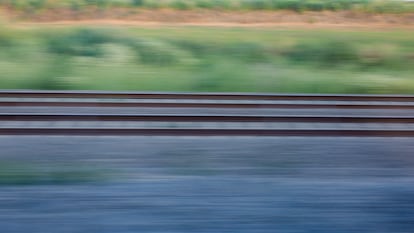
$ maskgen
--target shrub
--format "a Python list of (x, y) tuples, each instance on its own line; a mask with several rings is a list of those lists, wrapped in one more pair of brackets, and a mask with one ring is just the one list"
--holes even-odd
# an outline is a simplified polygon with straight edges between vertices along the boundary
[(29, 1), (28, 2), (28, 3), (30, 7), (35, 9), (39, 9), (43, 8), (46, 4), (46, 0), (31, 0)]
[(282, 9), (298, 11), (299, 12), (305, 10), (317, 11), (326, 10), (357, 9), (370, 12), (399, 12), (414, 11), (412, 4), (400, 1), (386, 0), (64, 0), (60, 1), (52, 0), (0, 0), (0, 5), (6, 5), (18, 10), (31, 11), (41, 9), (47, 7), (55, 8), (64, 7), (70, 7), (79, 11), (83, 5), (95, 6), (99, 8), (104, 8), (110, 6), (161, 8), (190, 9), (194, 7), (214, 9), (251, 9), (255, 10), (272, 9)]
[(400, 52), (398, 47), (388, 44), (372, 44), (368, 45), (363, 45), (358, 51), (358, 61), (362, 66), (366, 68), (373, 67), (378, 67), (395, 68), (403, 66), (407, 64), (406, 60), (404, 59), (404, 55)]
[(143, 6), (144, 6), (148, 8), (153, 9), (163, 8), (164, 6), (161, 2), (157, 1), (145, 0)]
[(200, 63), (197, 68), (193, 78), (192, 89), (195, 91), (217, 91), (221, 92), (232, 91), (239, 91), (245, 89), (246, 85), (250, 85), (246, 81), (247, 77), (251, 75), (248, 68), (247, 68), (246, 64), (233, 60), (226, 59), (222, 57), (212, 57), (209, 59), (207, 59)]
[(211, 9), (216, 7), (216, 6), (212, 1), (204, 0), (199, 0), (201, 1), (196, 1), (195, 6), (199, 8), (206, 8)]
[(158, 41), (149, 41), (139, 40), (133, 45), (136, 52), (139, 58), (140, 62), (145, 64), (162, 65), (169, 65), (174, 64), (179, 62), (180, 58), (180, 54), (176, 49), (169, 45), (165, 43)]
[(242, 8), (244, 8), (256, 10), (271, 9), (272, 7), (272, 5), (270, 1), (268, 0), (243, 0), (241, 3)]
[(15, 34), (12, 30), (7, 27), (2, 25), (0, 21), (0, 47), (8, 47), (14, 44), (15, 44), (16, 41)]
[(213, 0), (199, 0), (195, 1), (195, 7), (213, 9), (233, 9), (237, 6), (231, 1)]
[(170, 40), (171, 44), (178, 47), (179, 48), (190, 52), (196, 57), (207, 55), (208, 52), (211, 52), (212, 48), (204, 43), (188, 40)]
[(321, 11), (325, 9), (326, 3), (325, 3), (322, 1), (309, 1), (304, 4), (304, 8), (307, 10), (316, 11)]
[(302, 11), (304, 7), (302, 1), (294, 0), (273, 0), (272, 4), (274, 9), (284, 9), (298, 11)]
[(325, 43), (321, 42), (317, 43), (301, 43), (297, 45), (287, 54), (290, 59), (297, 62), (317, 62), (324, 65), (334, 65), (352, 62), (357, 60), (356, 50), (349, 44), (343, 41), (332, 40)]
[(263, 46), (258, 43), (248, 42), (242, 42), (238, 43), (232, 44), (226, 46), (223, 50), (224, 51), (226, 55), (235, 57), (241, 60), (248, 62), (260, 62), (264, 61), (268, 58), (267, 55), (268, 54), (266, 50)]
[(47, 45), (50, 52), (58, 54), (66, 55), (79, 56), (92, 56), (96, 57), (102, 55), (100, 44), (110, 42), (113, 38), (109, 35), (103, 32), (98, 30), (85, 29), (81, 29), (67, 35), (59, 35), (61, 36), (54, 35), (50, 37), (47, 41)]
[(370, 4), (366, 5), (365, 8), (368, 12), (379, 13), (400, 13), (405, 11), (405, 7), (407, 7), (400, 2), (394, 1), (387, 1), (381, 0), (379, 1), (374, 1)]
[(144, 1), (142, 0), (132, 0), (132, 5), (136, 7), (138, 6), (139, 7), (143, 5), (144, 3)]
[(177, 1), (172, 2), (170, 6), (171, 7), (175, 9), (182, 10), (187, 10), (191, 8), (190, 4), (187, 2), (179, 0), (175, 0)]

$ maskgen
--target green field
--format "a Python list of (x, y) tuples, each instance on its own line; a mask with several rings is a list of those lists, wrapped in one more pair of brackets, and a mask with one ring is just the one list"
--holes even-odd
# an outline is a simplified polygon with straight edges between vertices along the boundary
[(334, 93), (414, 93), (414, 32), (409, 30), (377, 31), (358, 30), (354, 31), (327, 29), (312, 30), (259, 28), (169, 27), (140, 28), (130, 27), (117, 28), (37, 27), (17, 29), (3, 25), (0, 29), (0, 89), (73, 89), (155, 91), (275, 92)]
[(47, 9), (66, 8), (78, 11), (82, 11), (86, 7), (96, 7), (103, 9), (114, 7), (141, 8), (157, 9), (158, 8), (170, 8), (182, 10), (195, 9), (211, 9), (234, 10), (285, 10), (304, 11), (308, 10), (312, 11), (333, 10), (348, 10), (352, 9), (370, 12), (414, 12), (414, 4), (401, 1), (387, 0), (62, 0), (58, 1), (54, 0), (0, 0), (0, 5), (18, 10), (29, 11), (33, 11)]

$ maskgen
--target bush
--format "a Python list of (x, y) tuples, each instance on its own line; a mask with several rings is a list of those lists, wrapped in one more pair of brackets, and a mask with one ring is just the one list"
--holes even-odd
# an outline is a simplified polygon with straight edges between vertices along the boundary
[(175, 46), (183, 50), (190, 52), (193, 56), (197, 57), (201, 57), (207, 55), (208, 55), (208, 53), (212, 52), (213, 48), (209, 45), (202, 42), (194, 41), (183, 39), (177, 39), (173, 40), (169, 40), (170, 43)]
[(339, 41), (333, 40), (325, 43), (321, 42), (317, 43), (301, 43), (297, 45), (287, 54), (290, 59), (297, 62), (316, 62), (325, 65), (335, 65), (352, 62), (357, 60), (357, 54), (354, 48), (349, 44), (343, 41)]
[(358, 60), (361, 65), (366, 68), (375, 67), (386, 67), (387, 69), (391, 68), (395, 68), (407, 65), (407, 63), (400, 51), (398, 47), (392, 45), (386, 44), (368, 44), (370, 45), (365, 45), (361, 47), (358, 51)]
[(144, 3), (144, 1), (142, 0), (132, 0), (132, 5), (136, 7), (138, 6), (139, 7), (143, 5)]
[(224, 51), (226, 55), (234, 57), (243, 61), (250, 62), (259, 62), (266, 61), (268, 57), (268, 54), (266, 50), (262, 45), (258, 43), (248, 42), (241, 42), (239, 43), (231, 44), (226, 46), (223, 50)]
[(7, 27), (2, 25), (0, 21), (0, 47), (8, 47), (14, 45), (16, 42), (15, 34), (12, 30)]
[(36, 9), (40, 9), (44, 7), (45, 5), (46, 7), (46, 0), (32, 0), (28, 1), (29, 6), (32, 8)]
[(299, 0), (273, 0), (273, 4), (272, 4), (274, 9), (282, 9), (298, 11), (302, 11), (304, 7), (303, 4), (303, 2)]
[(193, 79), (192, 89), (195, 91), (228, 91), (230, 90), (237, 91), (240, 87), (245, 85), (245, 83), (241, 81), (245, 78), (247, 74), (247, 70), (245, 64), (232, 61), (218, 57), (206, 60), (199, 64), (197, 71)]
[(187, 10), (191, 8), (190, 4), (188, 2), (179, 0), (175, 0), (177, 1), (172, 2), (170, 6), (175, 9), (182, 10)]
[(151, 9), (156, 9), (163, 8), (164, 6), (161, 2), (157, 1), (153, 1), (148, 0), (144, 1), (144, 2), (143, 6)]
[(140, 62), (145, 64), (160, 65), (171, 65), (180, 62), (180, 55), (178, 51), (174, 48), (168, 44), (157, 41), (149, 41), (139, 40), (133, 45), (136, 52), (139, 58)]
[(201, 1), (196, 1), (195, 6), (199, 8), (204, 8), (211, 9), (216, 7), (216, 6), (212, 1), (204, 0), (199, 0)]
[(256, 10), (271, 9), (272, 7), (272, 5), (270, 1), (268, 0), (243, 0), (241, 3), (242, 8), (244, 8)]
[(304, 4), (304, 8), (307, 10), (316, 11), (321, 11), (325, 9), (326, 3), (322, 1), (318, 0), (320, 1), (311, 1), (307, 2)]
[(53, 34), (47, 41), (47, 45), (50, 52), (58, 54), (76, 56), (91, 56), (96, 57), (102, 55), (100, 44), (110, 42), (114, 39), (110, 35), (98, 30), (85, 29), (81, 29), (67, 35), (62, 35), (58, 36)]
[(372, 3), (365, 6), (365, 10), (369, 12), (376, 13), (400, 13), (405, 11), (405, 7), (407, 7), (400, 2), (394, 1), (387, 1), (381, 0), (379, 1), (373, 1)]
[(401, 1), (385, 0), (88, 0), (64, 0), (60, 1), (52, 0), (0, 0), (0, 5), (6, 5), (18, 10), (30, 11), (46, 8), (56, 8), (69, 7), (77, 10), (81, 10), (83, 6), (94, 6), (100, 8), (105, 8), (109, 6), (136, 7), (159, 8), (173, 8), (183, 10), (195, 7), (201, 8), (218, 9), (250, 9), (254, 10), (275, 9), (279, 9), (292, 10), (300, 12), (304, 10), (318, 11), (325, 10), (337, 10), (358, 9), (370, 12), (392, 12), (397, 13), (399, 12), (414, 11), (414, 7), (409, 3), (405, 3)]
[(12, 0), (8, 1), (4, 1), (6, 2), (1, 4), (6, 4), (11, 7), (19, 10), (28, 11), (38, 10), (46, 7), (47, 3), (47, 0)]

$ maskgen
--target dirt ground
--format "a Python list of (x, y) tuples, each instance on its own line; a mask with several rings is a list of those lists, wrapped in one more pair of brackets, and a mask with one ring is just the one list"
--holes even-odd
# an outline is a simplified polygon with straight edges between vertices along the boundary
[(343, 27), (368, 28), (414, 28), (414, 13), (398, 14), (378, 14), (350, 11), (340, 11), (334, 12), (330, 11), (316, 12), (268, 11), (228, 11), (206, 10), (188, 10), (182, 11), (178, 10), (166, 9), (151, 10), (147, 9), (134, 9), (116, 8), (104, 11), (92, 8), (79, 11), (74, 11), (67, 9), (60, 9), (35, 12), (19, 12), (2, 9), (0, 11), (2, 18), (10, 22), (26, 25), (31, 24), (74, 25), (88, 25), (90, 24), (144, 26), (171, 25), (219, 26), (240, 26), (244, 27), (257, 26), (306, 27), (332, 27), (339, 28)]

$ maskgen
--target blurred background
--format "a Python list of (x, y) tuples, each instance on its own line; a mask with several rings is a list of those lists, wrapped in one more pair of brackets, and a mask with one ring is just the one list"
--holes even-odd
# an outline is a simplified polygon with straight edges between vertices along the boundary
[(386, 0), (232, 0), (225, 1), (207, 0), (98, 0), (94, 1), (74, 0), (2, 0), (0, 26), (0, 89), (74, 89), (97, 90), (252, 92), (348, 93), (414, 93), (413, 73), (414, 49), (414, 4), (408, 1)]
[[(414, 228), (414, 144), (412, 138), (378, 137), (171, 137), (61, 136), (22, 136), (0, 135), (0, 233), (128, 233), (137, 232), (160, 233), (279, 233), (412, 233)], [(0, 89), (144, 91), (200, 92), (330, 93), (352, 94), (414, 94), (414, 2), (394, 0), (80, 0), (0, 0)], [(327, 114), (404, 116), (409, 118), (414, 114), (409, 101), (403, 110), (368, 110), (338, 109), (322, 110), (262, 109), (259, 114)], [(65, 113), (122, 113), (120, 109), (106, 108), (27, 107), (9, 104), (12, 98), (2, 98), (0, 114)], [(35, 127), (37, 123), (15, 122), (11, 120), (0, 127)], [(407, 124), (384, 125), (376, 124), (368, 127), (385, 129), (404, 128)], [(131, 108), (123, 113), (158, 113), (152, 109)], [(210, 114), (222, 111), (207, 109), (189, 109), (197, 114)], [(226, 114), (258, 114), (253, 110), (230, 110)], [(68, 127), (66, 122), (44, 123), (48, 127)], [(349, 127), (359, 128), (361, 124), (341, 124), (342, 129)], [(324, 122), (303, 127), (322, 128)], [(82, 123), (73, 123), (75, 128), (90, 126)], [(174, 114), (186, 112), (169, 109)]]

